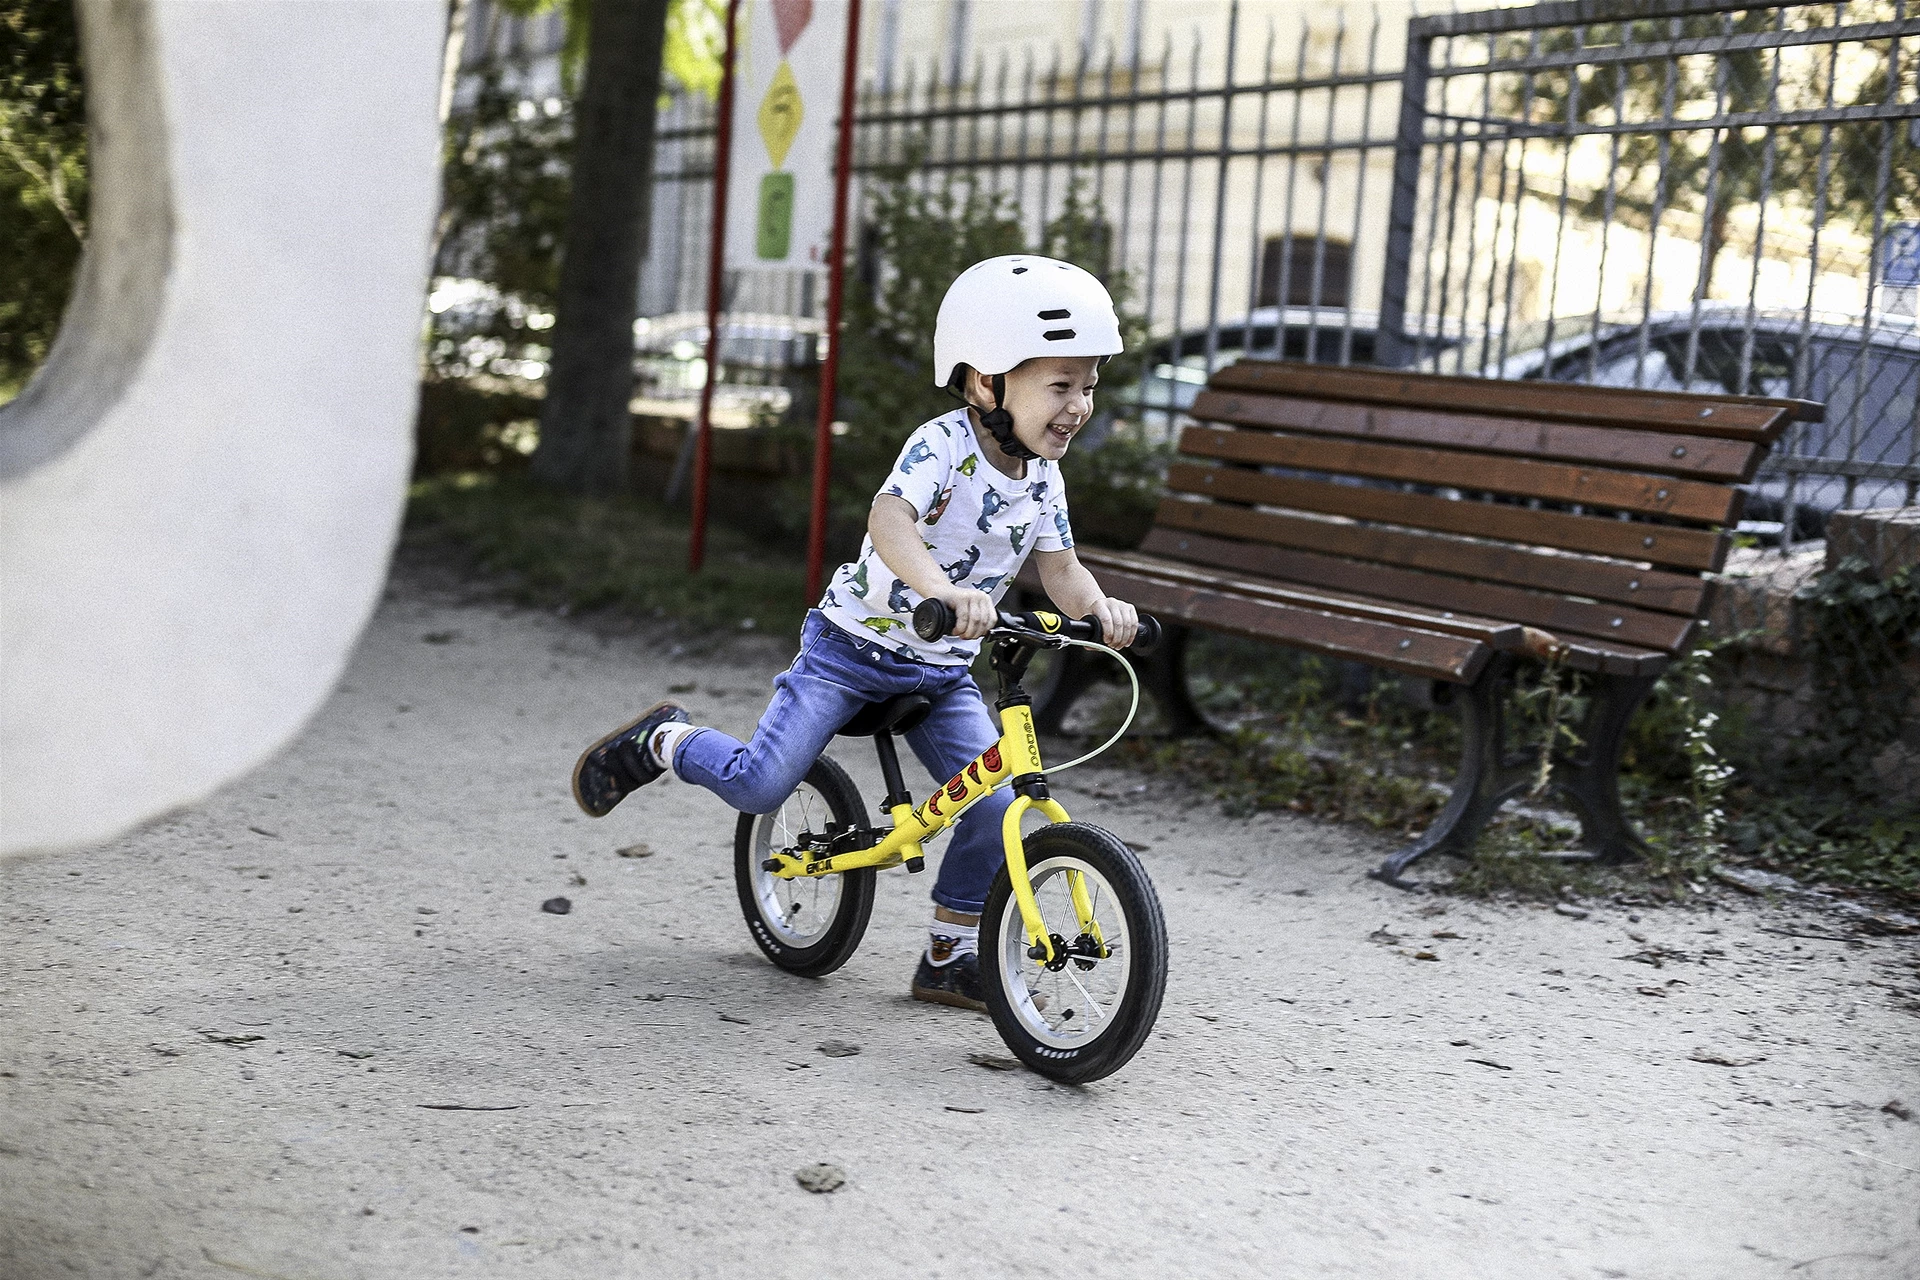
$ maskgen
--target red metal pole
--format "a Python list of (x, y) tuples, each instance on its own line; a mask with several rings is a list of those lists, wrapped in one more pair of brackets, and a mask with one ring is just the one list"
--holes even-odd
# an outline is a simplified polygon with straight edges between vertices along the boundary
[(808, 547), (808, 601), (818, 600), (822, 590), (830, 484), (832, 437), (840, 347), (848, 194), (850, 180), (860, 9), (860, 0), (849, 0), (836, 158), (834, 208), (828, 263), (828, 289), (826, 327), (829, 348), (821, 371)]
[(702, 568), (708, 510), (711, 457), (711, 412), (713, 393), (719, 367), (720, 309), (723, 275), (731, 143), (737, 18), (740, 0), (728, 0), (722, 81), (719, 95), (716, 140), (714, 198), (708, 280), (707, 341), (705, 355), (706, 371), (695, 428), (697, 436), (692, 495), (692, 518), (689, 549), (689, 572), (697, 572)]

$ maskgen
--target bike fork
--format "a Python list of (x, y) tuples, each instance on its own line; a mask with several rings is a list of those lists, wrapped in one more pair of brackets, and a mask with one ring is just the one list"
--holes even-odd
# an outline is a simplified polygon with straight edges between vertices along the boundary
[[(1020, 829), (1021, 818), (1030, 809), (1037, 809), (1052, 822), (1066, 822), (1071, 820), (1064, 808), (1052, 798), (1035, 799), (1021, 794), (1010, 805), (1003, 820), (1003, 841), (1010, 884), (1023, 921), (1032, 957), (1044, 964), (1055, 960), (1054, 945), (1038, 906), (1027, 865)], [(1083, 877), (1079, 872), (1070, 870), (1067, 874), (1070, 893), (1081, 933), (1092, 937), (1104, 952), (1105, 948)]]

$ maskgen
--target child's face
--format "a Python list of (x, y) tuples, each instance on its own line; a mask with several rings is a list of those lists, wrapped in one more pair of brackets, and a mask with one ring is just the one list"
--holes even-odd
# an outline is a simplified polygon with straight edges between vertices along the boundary
[[(1099, 361), (1094, 357), (1041, 357), (1028, 360), (1007, 373), (1004, 404), (1013, 416), (1015, 436), (1041, 458), (1056, 461), (1065, 455), (1074, 436), (1091, 418)], [(974, 402), (982, 407), (993, 405), (990, 381), (974, 372)]]

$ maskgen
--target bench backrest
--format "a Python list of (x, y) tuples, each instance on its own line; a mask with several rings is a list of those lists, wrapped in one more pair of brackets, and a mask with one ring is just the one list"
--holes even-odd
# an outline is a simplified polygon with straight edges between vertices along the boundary
[(1453, 377), (1245, 359), (1216, 372), (1189, 412), (1202, 424), (1185, 428), (1154, 527), (1142, 551), (1271, 578), (1512, 621), (1635, 648), (1675, 653), (1684, 645), (1702, 606), (1705, 574), (1723, 566), (1747, 481), (1790, 420), (1817, 418), (1820, 406), (1795, 401)]

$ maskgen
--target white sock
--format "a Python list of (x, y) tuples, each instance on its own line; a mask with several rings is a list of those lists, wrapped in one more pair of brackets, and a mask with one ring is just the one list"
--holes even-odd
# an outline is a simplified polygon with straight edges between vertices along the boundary
[(935, 919), (929, 923), (929, 942), (926, 956), (934, 967), (944, 967), (965, 955), (977, 952), (978, 924), (966, 925)]
[(680, 740), (697, 727), (683, 722), (669, 722), (655, 730), (648, 738), (648, 749), (656, 764), (668, 771), (672, 771), (672, 758)]

